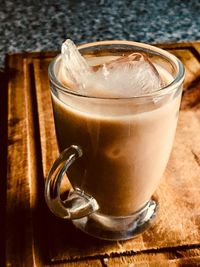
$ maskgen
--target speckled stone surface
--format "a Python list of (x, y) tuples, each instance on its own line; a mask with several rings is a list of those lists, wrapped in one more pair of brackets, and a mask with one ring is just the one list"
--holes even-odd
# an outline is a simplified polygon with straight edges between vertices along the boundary
[(3, 68), (5, 55), (6, 53), (15, 52), (32, 51), (59, 50), (62, 42), (69, 37), (77, 43), (82, 43), (106, 39), (123, 39), (132, 40), (150, 43), (175, 42), (194, 40), (200, 40), (200, 0), (153, 0), (149, 1), (139, 0), (55, 0), (23, 0), (1, 0), (0, 7), (0, 67)]

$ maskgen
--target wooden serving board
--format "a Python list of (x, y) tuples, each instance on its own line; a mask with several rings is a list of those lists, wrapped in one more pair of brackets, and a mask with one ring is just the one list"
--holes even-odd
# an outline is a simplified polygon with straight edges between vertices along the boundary
[(93, 266), (157, 266), (158, 262), (162, 266), (178, 266), (190, 264), (194, 266), (200, 265), (200, 188), (199, 184), (200, 172), (200, 43), (160, 45), (180, 58), (186, 67), (186, 76), (179, 120), (173, 151), (164, 178), (155, 194), (160, 203), (160, 211), (154, 223), (146, 232), (131, 240), (122, 242), (108, 242), (95, 239), (84, 234), (75, 228), (70, 222), (57, 218), (49, 212), (44, 201), (44, 181), (53, 162), (58, 155), (47, 72), (48, 64), (58, 52), (28, 53), (8, 55), (6, 63), (6, 71), (0, 75), (1, 84), (0, 107), (1, 118), (0, 137), (0, 159), (2, 164), (0, 171), (0, 209), (2, 226), (0, 230), (1, 241), (0, 266)]

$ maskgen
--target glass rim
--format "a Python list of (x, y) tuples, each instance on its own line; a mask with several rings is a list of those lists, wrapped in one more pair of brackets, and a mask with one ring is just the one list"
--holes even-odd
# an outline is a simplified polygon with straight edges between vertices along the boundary
[(164, 95), (174, 91), (178, 87), (183, 83), (184, 78), (185, 74), (185, 70), (182, 62), (175, 56), (167, 51), (156, 46), (140, 42), (129, 41), (121, 40), (109, 40), (107, 41), (102, 41), (92, 42), (84, 44), (77, 46), (79, 50), (86, 48), (103, 45), (114, 45), (112, 44), (121, 45), (127, 45), (137, 47), (141, 49), (142, 48), (148, 51), (151, 51), (173, 63), (176, 67), (176, 75), (171, 83), (159, 89), (152, 92), (136, 96), (114, 97), (105, 97), (81, 94), (80, 92), (73, 91), (69, 88), (61, 84), (56, 77), (54, 70), (54, 66), (57, 61), (61, 56), (59, 53), (50, 63), (48, 69), (48, 75), (51, 82), (60, 91), (66, 94), (74, 95), (75, 96), (84, 98), (110, 100), (122, 100), (139, 99)]

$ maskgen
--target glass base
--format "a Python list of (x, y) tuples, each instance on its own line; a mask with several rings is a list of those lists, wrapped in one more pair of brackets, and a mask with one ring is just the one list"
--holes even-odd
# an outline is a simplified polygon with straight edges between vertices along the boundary
[(78, 219), (72, 221), (75, 226), (84, 232), (94, 237), (101, 239), (113, 241), (120, 240), (125, 240), (130, 239), (139, 234), (143, 232), (149, 225), (155, 216), (158, 208), (158, 203), (154, 200), (149, 200), (143, 208), (133, 214), (129, 216), (122, 217), (122, 216), (118, 217), (102, 215), (102, 214), (95, 212), (88, 216)]

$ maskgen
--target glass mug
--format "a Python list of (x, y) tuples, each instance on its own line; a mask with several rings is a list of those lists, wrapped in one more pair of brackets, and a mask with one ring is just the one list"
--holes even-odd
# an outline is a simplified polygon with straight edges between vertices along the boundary
[[(92, 95), (87, 96), (78, 92), (73, 91), (63, 86), (58, 79), (58, 68), (61, 58), (60, 54), (50, 63), (48, 72), (49, 76), (55, 123), (58, 145), (61, 152), (59, 157), (54, 163), (50, 171), (45, 184), (45, 198), (48, 206), (55, 215), (65, 219), (71, 219), (74, 225), (83, 231), (98, 238), (109, 240), (126, 240), (145, 230), (156, 214), (158, 203), (152, 197), (165, 170), (171, 151), (175, 134), (181, 98), (184, 75), (184, 68), (181, 62), (173, 55), (159, 48), (141, 43), (126, 41), (102, 41), (79, 46), (80, 53), (88, 58), (96, 58), (110, 56), (118, 56), (135, 52), (146, 53), (154, 64), (167, 85), (161, 89), (144, 95), (132, 97), (117, 97), (109, 98)], [(69, 178), (72, 188), (67, 198), (63, 200), (61, 196), (60, 187), (65, 172)]]

